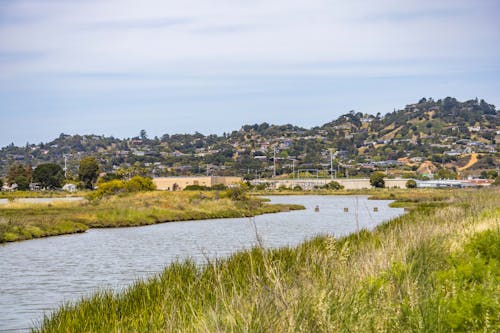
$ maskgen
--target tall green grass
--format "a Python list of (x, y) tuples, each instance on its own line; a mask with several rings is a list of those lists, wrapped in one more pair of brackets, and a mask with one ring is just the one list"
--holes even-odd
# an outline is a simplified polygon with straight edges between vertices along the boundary
[(228, 259), (211, 261), (200, 267), (189, 261), (172, 264), (160, 274), (146, 281), (137, 282), (123, 293), (100, 292), (75, 304), (67, 304), (45, 318), (35, 332), (415, 332), (497, 332), (500, 324), (500, 195), (497, 189), (453, 193), (445, 207), (438, 207), (421, 202), (419, 207), (407, 214), (382, 225), (371, 232), (364, 230), (344, 238), (318, 237), (293, 248), (266, 250), (260, 247), (238, 253)]

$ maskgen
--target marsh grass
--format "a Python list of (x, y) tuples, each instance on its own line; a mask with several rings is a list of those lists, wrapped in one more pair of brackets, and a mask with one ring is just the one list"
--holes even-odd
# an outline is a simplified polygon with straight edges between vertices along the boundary
[(53, 191), (11, 191), (13, 192), (0, 191), (0, 198), (5, 198), (11, 200), (22, 198), (44, 198), (65, 197), (77, 197), (85, 195), (89, 192), (87, 191), (80, 191), (74, 192), (60, 191), (55, 190)]
[(157, 276), (145, 281), (138, 282), (122, 293), (102, 292), (74, 304), (67, 304), (45, 318), (36, 332), (417, 332), (497, 332), (500, 324), (500, 198), (498, 189), (455, 192), (447, 200), (446, 206), (438, 207), (421, 198), (419, 207), (407, 214), (390, 221), (369, 232), (365, 230), (341, 239), (325, 236), (315, 238), (296, 247), (267, 250), (260, 247), (238, 253), (227, 259), (207, 261), (206, 265), (198, 266), (190, 261), (174, 263)]
[(120, 227), (139, 226), (174, 221), (253, 216), (266, 213), (271, 213), (304, 208), (298, 205), (277, 205), (267, 204), (257, 198), (250, 198), (243, 200), (232, 200), (228, 198), (217, 198), (214, 192), (162, 192), (156, 191), (110, 196), (99, 200), (76, 202), (57, 202), (49, 204), (32, 204), (11, 202), (0, 206), (0, 243), (71, 233), (83, 232), (89, 228)]

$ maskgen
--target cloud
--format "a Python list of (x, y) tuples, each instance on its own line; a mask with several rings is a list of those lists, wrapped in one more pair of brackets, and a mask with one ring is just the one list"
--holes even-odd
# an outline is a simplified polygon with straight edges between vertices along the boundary
[(465, 59), (482, 57), (469, 43), (480, 44), (484, 54), (489, 54), (490, 60), (499, 55), (497, 23), (483, 19), (475, 13), (483, 14), (489, 8), (463, 1), (408, 2), (390, 1), (371, 2), (365, 1), (338, 2), (334, 1), (217, 1), (213, 2), (197, 1), (78, 1), (70, 2), (41, 0), (36, 2), (20, 0), (10, 5), (4, 3), (3, 16), (20, 19), (0, 27), (0, 52), (45, 54), (40, 59), (28, 59), (6, 66), (8, 71), (31, 72), (60, 72), (105, 71), (127, 72), (188, 71), (192, 68), (207, 67), (223, 70), (226, 62), (259, 65), (267, 69), (276, 65), (289, 65), (292, 71), (296, 64), (314, 65), (319, 62), (380, 61), (427, 59)]
[[(362, 98), (371, 99), (378, 85), (365, 83), (387, 78), (395, 82), (390, 87), (409, 88), (400, 96), (428, 95), (429, 78), (441, 77), (444, 82), (460, 76), (460, 89), (436, 82), (434, 87), (447, 94), (467, 91), (468, 82), (475, 81), (474, 94), (481, 91), (480, 81), (491, 91), (498, 86), (498, 80), (480, 80), (486, 73), (497, 73), (500, 69), (500, 29), (497, 17), (500, 7), (498, 1), (440, 0), (433, 1), (365, 0), (338, 1), (330, 0), (210, 0), (145, 0), (141, 1), (123, 0), (17, 0), (0, 2), (0, 114), (15, 111), (19, 115), (48, 109), (60, 112), (55, 117), (75, 109), (122, 114), (122, 119), (130, 119), (126, 112), (138, 112), (141, 103), (152, 110), (172, 109), (193, 112), (202, 108), (211, 109), (213, 119), (220, 112), (223, 121), (242, 122), (238, 109), (249, 115), (252, 110), (262, 110), (266, 103), (280, 109), (306, 107), (307, 103), (323, 111), (335, 105), (343, 109), (349, 103), (333, 104), (342, 94), (352, 96), (349, 91), (338, 87), (346, 82)], [(269, 118), (283, 115), (266, 111)]]

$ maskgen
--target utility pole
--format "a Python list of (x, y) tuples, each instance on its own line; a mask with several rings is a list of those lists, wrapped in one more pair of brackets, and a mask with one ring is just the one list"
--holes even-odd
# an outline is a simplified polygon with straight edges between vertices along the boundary
[(206, 171), (206, 175), (209, 176), (209, 165), (207, 162)]
[(276, 177), (276, 149), (274, 146), (273, 153), (274, 153), (273, 158), (273, 178)]
[(292, 173), (294, 180), (295, 178), (295, 169), (294, 165), (295, 163), (295, 159), (292, 159)]
[(333, 179), (333, 152), (331, 148), (329, 149), (330, 153), (330, 177), (332, 181)]
[(66, 179), (67, 177), (67, 157), (72, 154), (63, 154), (64, 160), (64, 173)]

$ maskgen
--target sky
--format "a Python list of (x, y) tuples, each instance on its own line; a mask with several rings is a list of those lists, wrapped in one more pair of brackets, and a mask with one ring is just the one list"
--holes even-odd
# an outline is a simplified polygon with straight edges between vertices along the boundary
[(47, 142), (61, 134), (101, 134), (123, 138), (136, 136), (144, 128), (150, 137), (179, 133), (220, 134), (237, 130), (243, 125), (256, 123), (291, 124), (307, 127), (318, 126), (352, 110), (370, 114), (386, 113), (418, 101), (422, 97), (443, 98), (449, 96), (462, 100), (482, 98), (500, 107), (500, 0), (348, 0), (185, 0), (181, 1), (163, 0), (0, 0), (0, 145)]

